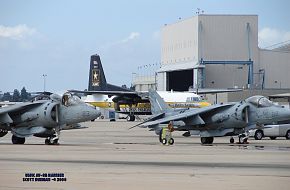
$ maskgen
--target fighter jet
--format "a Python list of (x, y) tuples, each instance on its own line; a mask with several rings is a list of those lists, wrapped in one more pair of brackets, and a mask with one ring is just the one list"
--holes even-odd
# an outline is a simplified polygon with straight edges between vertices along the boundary
[(13, 105), (6, 107), (0, 109), (0, 137), (5, 136), (10, 130), (12, 134), (12, 144), (25, 144), (25, 137), (33, 136), (45, 138), (45, 144), (58, 144), (59, 136), (61, 130), (78, 129), (83, 127), (78, 123), (96, 119), (101, 113), (94, 107), (88, 105), (83, 102), (76, 96), (66, 92), (62, 97), (56, 94), (37, 96), (34, 100)]
[[(164, 144), (173, 144), (174, 140), (171, 134), (174, 130), (182, 131), (186, 131), (187, 135), (200, 135), (202, 144), (212, 144), (214, 140), (214, 137), (231, 136), (239, 135), (239, 143), (247, 143), (247, 136), (246, 131), (251, 128), (255, 128), (258, 126), (262, 127), (263, 125), (279, 121), (290, 120), (290, 109), (278, 105), (274, 105), (270, 100), (262, 96), (254, 96), (250, 97), (245, 100), (235, 103), (212, 105), (207, 107), (192, 109), (175, 109), (168, 107), (160, 96), (154, 91), (149, 91), (149, 99), (151, 103), (151, 109), (154, 115), (147, 120), (135, 126), (152, 128), (159, 135), (160, 141)], [(162, 124), (166, 124), (168, 127), (161, 127)], [(233, 138), (230, 139), (231, 143), (234, 142)]]

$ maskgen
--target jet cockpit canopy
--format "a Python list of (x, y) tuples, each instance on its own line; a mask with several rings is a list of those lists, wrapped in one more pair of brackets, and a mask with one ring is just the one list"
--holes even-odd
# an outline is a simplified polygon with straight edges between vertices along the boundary
[(274, 105), (273, 102), (266, 98), (267, 97), (261, 96), (253, 96), (245, 100), (248, 102), (258, 107), (270, 107)]
[(70, 106), (74, 105), (85, 104), (79, 97), (70, 93), (65, 93), (62, 97), (62, 104), (66, 106)]

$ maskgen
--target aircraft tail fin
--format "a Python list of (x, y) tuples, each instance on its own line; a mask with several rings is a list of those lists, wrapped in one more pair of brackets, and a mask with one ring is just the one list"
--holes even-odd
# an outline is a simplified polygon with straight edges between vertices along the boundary
[(88, 87), (88, 91), (129, 91), (131, 90), (107, 83), (104, 71), (102, 65), (101, 60), (99, 55), (95, 54), (96, 55), (92, 55), (90, 61), (89, 80)]
[(88, 90), (91, 91), (103, 91), (107, 90), (107, 84), (101, 61), (99, 55), (95, 54), (96, 55), (92, 55), (90, 61), (89, 81)]
[(172, 108), (169, 107), (156, 91), (149, 90), (149, 98), (151, 105), (151, 111), (153, 115), (158, 114), (163, 113), (172, 109)]

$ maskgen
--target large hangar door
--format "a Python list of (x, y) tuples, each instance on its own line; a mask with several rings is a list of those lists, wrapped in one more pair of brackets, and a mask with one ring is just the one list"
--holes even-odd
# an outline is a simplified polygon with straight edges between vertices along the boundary
[(165, 90), (169, 91), (171, 90), (178, 91), (188, 91), (189, 87), (193, 85), (193, 70), (183, 70), (181, 71), (176, 71), (168, 72), (167, 75), (167, 89)]

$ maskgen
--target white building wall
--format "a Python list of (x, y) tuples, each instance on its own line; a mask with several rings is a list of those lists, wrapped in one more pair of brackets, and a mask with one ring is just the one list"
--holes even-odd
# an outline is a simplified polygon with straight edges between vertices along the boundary
[(260, 51), (260, 55), (261, 69), (265, 69), (265, 88), (290, 88), (290, 74), (289, 76), (290, 68), (290, 53), (288, 52), (281, 52), (277, 51), (265, 50), (261, 49)]
[(203, 58), (205, 60), (227, 60), (236, 61), (245, 60), (245, 61), (249, 60), (248, 45), (248, 40), (247, 23), (251, 24), (250, 25), (250, 48), (252, 52), (251, 60), (258, 61), (258, 19), (257, 15), (202, 15), (198, 16), (201, 27), (199, 47), (200, 49), (199, 54), (199, 58)]
[[(201, 15), (199, 18), (200, 29), (199, 46), (199, 58), (208, 61), (248, 61), (250, 57), (254, 62), (254, 70), (258, 70), (259, 59), (258, 48), (258, 19), (257, 15)], [(205, 87), (212, 88), (247, 87), (248, 77), (248, 67), (241, 65), (206, 65), (205, 74)], [(249, 33), (247, 27), (248, 22), (250, 27)], [(249, 34), (249, 40), (248, 37), (248, 32)]]
[(183, 20), (173, 24), (166, 25), (162, 28), (161, 33), (162, 38), (161, 39), (161, 65), (176, 64), (186, 62), (198, 62), (198, 32), (197, 28), (198, 22), (198, 17), (191, 17), (191, 18)]

